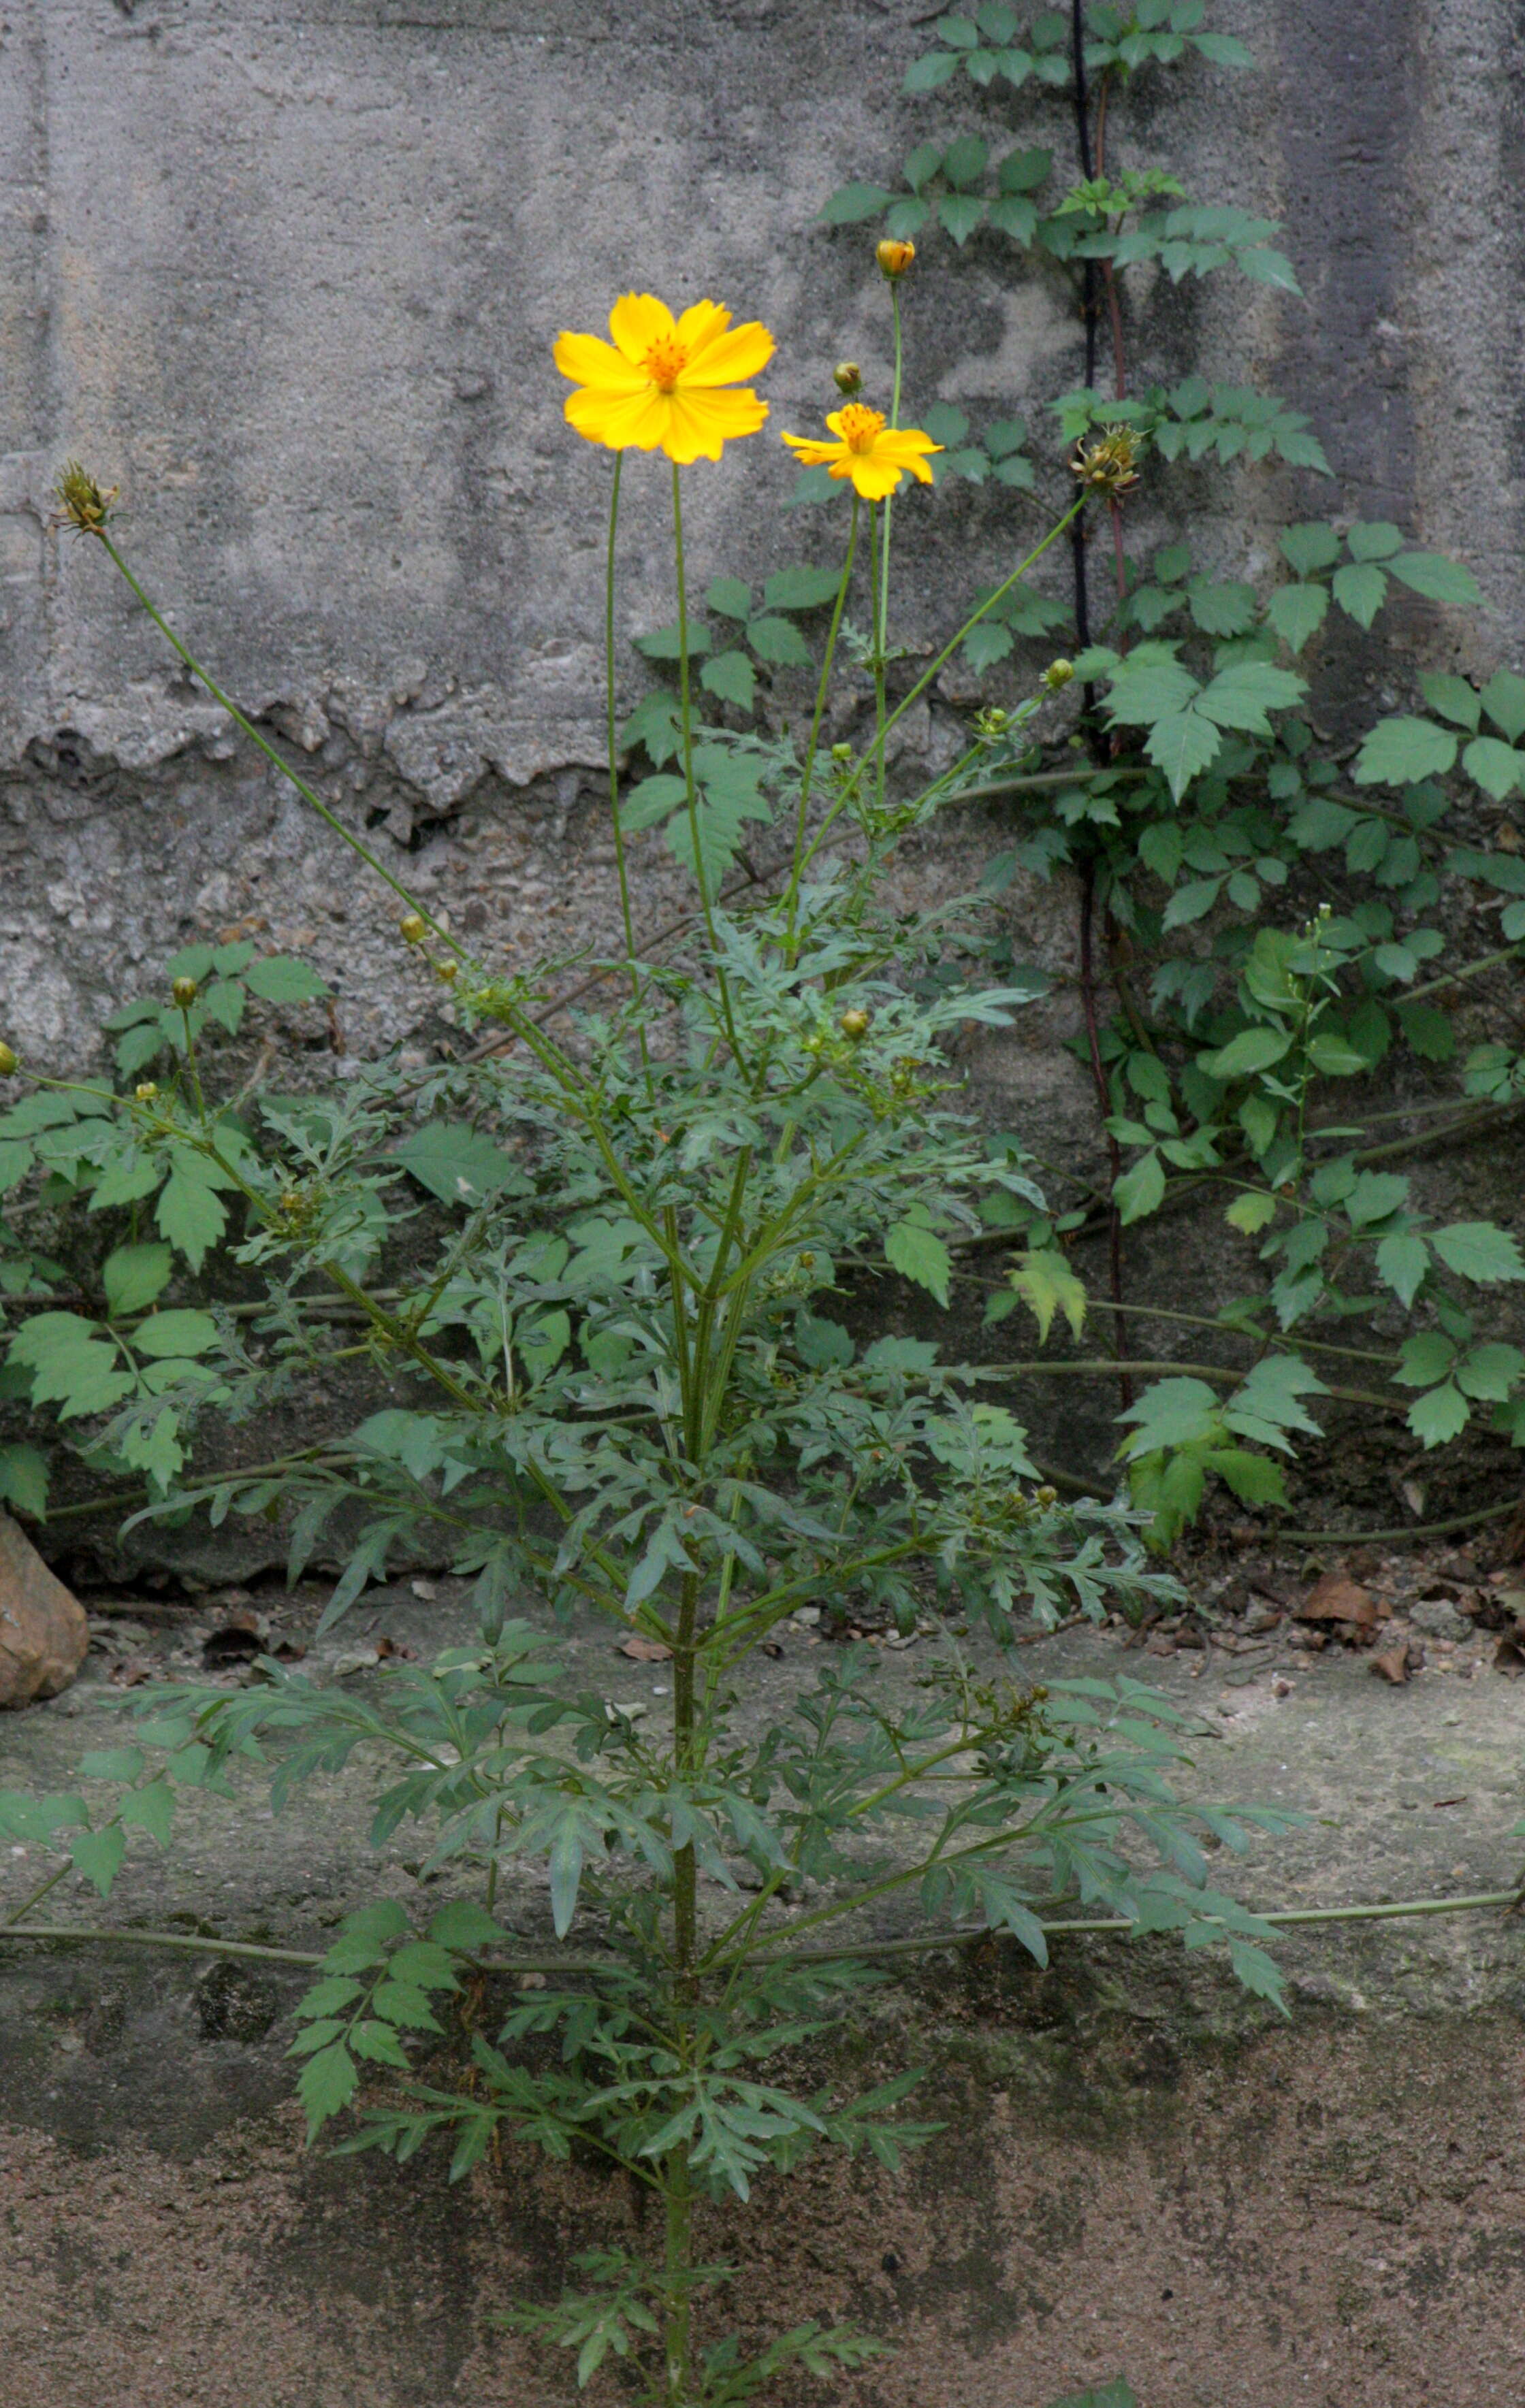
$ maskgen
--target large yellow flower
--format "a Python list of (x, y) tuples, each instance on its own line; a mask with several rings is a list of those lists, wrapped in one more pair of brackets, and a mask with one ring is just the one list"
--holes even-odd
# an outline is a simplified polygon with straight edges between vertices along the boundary
[(676, 319), (665, 304), (651, 294), (629, 294), (618, 299), (610, 317), (611, 344), (588, 334), (562, 333), (554, 348), (556, 366), (580, 388), (566, 399), (565, 418), (585, 439), (615, 449), (663, 450), (676, 464), (720, 458), (725, 440), (757, 431), (768, 416), (768, 405), (754, 391), (724, 389), (764, 369), (775, 350), (772, 336), (759, 322), (731, 327), (730, 313), (708, 299), (696, 303)]
[(874, 502), (893, 494), (907, 472), (924, 484), (934, 481), (926, 457), (943, 449), (919, 429), (888, 429), (884, 414), (856, 402), (827, 416), (826, 425), (838, 439), (832, 442), (784, 434), (781, 439), (794, 450), (803, 466), (827, 466), (833, 479), (851, 480), (858, 495)]

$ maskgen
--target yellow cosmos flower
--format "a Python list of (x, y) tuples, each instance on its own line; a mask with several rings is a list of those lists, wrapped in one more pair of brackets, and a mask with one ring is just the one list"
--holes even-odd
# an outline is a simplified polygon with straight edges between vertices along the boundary
[(850, 480), (859, 496), (874, 502), (893, 494), (907, 472), (924, 484), (934, 481), (926, 457), (943, 449), (925, 433), (914, 429), (888, 429), (884, 414), (855, 401), (827, 417), (826, 425), (838, 439), (832, 442), (784, 434), (782, 437), (804, 466), (826, 466), (834, 479)]
[(555, 366), (578, 387), (565, 402), (565, 418), (585, 439), (617, 450), (662, 451), (677, 464), (720, 458), (725, 440), (756, 432), (768, 416), (768, 404), (751, 390), (726, 389), (765, 368), (775, 349), (770, 332), (755, 321), (733, 328), (729, 312), (708, 299), (696, 303), (676, 319), (665, 304), (651, 294), (622, 295), (610, 315), (610, 344), (594, 336), (563, 332), (554, 348)]

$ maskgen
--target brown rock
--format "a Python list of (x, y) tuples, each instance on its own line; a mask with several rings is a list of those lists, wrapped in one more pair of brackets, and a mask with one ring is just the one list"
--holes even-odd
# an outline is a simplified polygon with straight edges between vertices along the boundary
[(53, 1575), (13, 1520), (0, 1512), (0, 1708), (17, 1707), (59, 1694), (75, 1679), (88, 1648), (89, 1635), (85, 1612), (65, 1586)]

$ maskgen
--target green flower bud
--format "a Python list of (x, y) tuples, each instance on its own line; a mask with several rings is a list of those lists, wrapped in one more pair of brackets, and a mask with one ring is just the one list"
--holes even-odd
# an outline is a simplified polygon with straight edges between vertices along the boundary
[(176, 1005), (183, 1010), (189, 1008), (195, 1000), (197, 993), (197, 982), (192, 977), (181, 975), (174, 979), (172, 986), (172, 996)]

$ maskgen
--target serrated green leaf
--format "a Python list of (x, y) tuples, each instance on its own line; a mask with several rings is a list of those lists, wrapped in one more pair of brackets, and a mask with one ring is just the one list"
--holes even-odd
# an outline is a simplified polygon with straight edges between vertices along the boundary
[(1427, 1450), (1445, 1443), (1458, 1436), (1470, 1419), (1471, 1409), (1466, 1398), (1454, 1383), (1447, 1383), (1417, 1398), (1406, 1417), (1408, 1426)]
[(856, 181), (841, 188), (831, 195), (819, 213), (821, 222), (830, 225), (861, 223), (878, 216), (885, 210), (895, 196), (890, 191), (881, 186)]
[(1462, 565), (1438, 554), (1406, 551), (1386, 561), (1386, 566), (1390, 574), (1422, 596), (1457, 607), (1476, 606), (1482, 601), (1482, 593), (1473, 573)]
[(1446, 673), (1424, 672), (1420, 678), (1420, 688), (1430, 708), (1460, 727), (1475, 732), (1478, 727), (1481, 712), (1481, 701), (1478, 694), (1463, 678)]
[(36, 1447), (23, 1441), (0, 1441), (0, 1501), (38, 1522), (46, 1519), (49, 1475), (48, 1458)]
[(128, 1793), (121, 1801), (119, 1812), (122, 1825), (141, 1827), (162, 1846), (167, 1846), (171, 1836), (175, 1807), (175, 1793), (169, 1783), (160, 1778)]
[(1030, 1309), (1038, 1324), (1040, 1342), (1046, 1342), (1057, 1311), (1062, 1313), (1074, 1338), (1082, 1335), (1086, 1307), (1086, 1286), (1057, 1248), (1043, 1248), (1026, 1252), (1014, 1261), (1007, 1273), (1012, 1289)]
[(1352, 561), (1362, 562), (1385, 560), (1399, 551), (1403, 541), (1401, 530), (1391, 523), (1363, 523), (1359, 521), (1352, 523), (1347, 536), (1347, 548)]
[(1415, 1231), (1385, 1237), (1377, 1246), (1375, 1259), (1378, 1276), (1406, 1308), (1411, 1307), (1429, 1268), (1430, 1254), (1425, 1240)]
[(1370, 628), (1386, 597), (1388, 581), (1382, 570), (1369, 562), (1344, 566), (1336, 571), (1331, 581), (1334, 601), (1344, 611), (1364, 628)]
[(799, 565), (782, 569), (768, 579), (763, 589), (763, 606), (769, 611), (795, 611), (821, 608), (834, 600), (841, 585), (841, 572), (835, 569)]
[(1403, 715), (1382, 720), (1370, 731), (1360, 748), (1352, 775), (1358, 784), (1403, 785), (1446, 773), (1455, 765), (1459, 739), (1451, 730), (1415, 716)]
[(1503, 801), (1525, 781), (1525, 755), (1492, 737), (1478, 737), (1466, 746), (1461, 756), (1462, 766), (1468, 775), (1496, 801)]
[(1269, 1225), (1275, 1215), (1277, 1202), (1273, 1197), (1260, 1193), (1247, 1193), (1238, 1197), (1227, 1210), (1225, 1217), (1229, 1224), (1245, 1235), (1254, 1235)]
[(1209, 1077), (1225, 1082), (1237, 1078), (1253, 1075), (1278, 1063), (1291, 1048), (1291, 1035), (1281, 1029), (1264, 1026), (1247, 1027), (1219, 1050), (1197, 1057)]
[(810, 666), (813, 655), (804, 638), (791, 621), (780, 616), (763, 616), (749, 622), (746, 632), (749, 643), (761, 659), (775, 665)]
[(1279, 587), (1267, 603), (1267, 618), (1278, 636), (1295, 652), (1299, 652), (1323, 624), (1329, 606), (1329, 590), (1320, 584), (1301, 582)]
[(755, 668), (744, 652), (733, 648), (715, 655), (704, 663), (700, 671), (700, 682), (704, 689), (745, 710), (751, 711), (755, 707), (757, 680)]
[(952, 1263), (947, 1247), (935, 1230), (912, 1218), (892, 1226), (884, 1240), (885, 1258), (896, 1271), (928, 1291), (944, 1309), (948, 1305)]
[(103, 1899), (108, 1898), (125, 1855), (125, 1839), (120, 1825), (112, 1823), (99, 1830), (79, 1832), (71, 1842), (69, 1853), (76, 1869), (93, 1884)]
[(132, 1333), (131, 1341), (134, 1350), (151, 1358), (194, 1357), (208, 1351), (218, 1342), (217, 1323), (210, 1314), (195, 1309), (176, 1309), (154, 1313), (142, 1320)]
[(224, 1177), (200, 1157), (180, 1150), (176, 1153), (170, 1172), (155, 1206), (154, 1220), (162, 1234), (183, 1254), (193, 1271), (199, 1271), (208, 1251), (221, 1240), (227, 1224), (227, 1211), (217, 1190), (228, 1184)]
[(1280, 539), (1280, 549), (1298, 578), (1306, 578), (1322, 568), (1330, 567), (1339, 559), (1341, 551), (1340, 539), (1332, 528), (1322, 523), (1303, 523), (1284, 530)]
[(307, 2116), (309, 2141), (315, 2139), (322, 2127), (351, 2101), (358, 2086), (359, 2075), (354, 2061), (342, 2041), (336, 2041), (309, 2057), (298, 2083), (298, 2096)]
[(413, 1131), (394, 1151), (391, 1158), (439, 1201), (474, 1207), (504, 1192), (525, 1193), (527, 1183), (524, 1171), (492, 1139), (466, 1124), (435, 1121)]
[(325, 998), (332, 993), (327, 983), (306, 962), (281, 955), (270, 955), (251, 963), (242, 975), (249, 991), (266, 1001), (286, 1005)]
[(747, 582), (737, 578), (724, 576), (713, 580), (706, 590), (705, 599), (707, 607), (717, 615), (743, 622), (753, 614), (752, 588)]
[(151, 1241), (116, 1247), (103, 1264), (101, 1276), (109, 1314), (115, 1319), (139, 1312), (153, 1301), (169, 1281), (173, 1267), (173, 1252), (168, 1243)]
[(1210, 767), (1221, 749), (1222, 736), (1217, 725), (1194, 708), (1171, 712), (1153, 723), (1145, 746), (1147, 754), (1164, 773), (1173, 799), (1180, 802), (1194, 777)]
[(1152, 1149), (1114, 1182), (1112, 1194), (1122, 1223), (1127, 1226), (1146, 1217), (1158, 1209), (1165, 1194), (1165, 1177), (1158, 1151)]
[(1525, 1281), (1525, 1260), (1513, 1235), (1488, 1222), (1460, 1222), (1431, 1230), (1429, 1235), (1435, 1253), (1449, 1269), (1474, 1283), (1491, 1283)]
[(1500, 670), (1483, 686), (1478, 698), (1482, 708), (1506, 738), (1515, 743), (1525, 734), (1525, 680), (1511, 672)]

